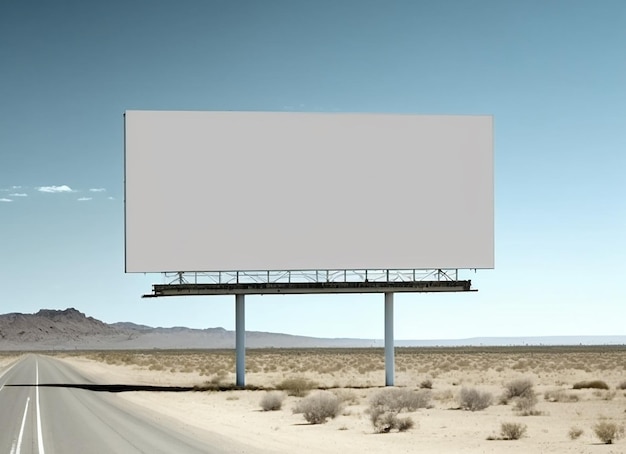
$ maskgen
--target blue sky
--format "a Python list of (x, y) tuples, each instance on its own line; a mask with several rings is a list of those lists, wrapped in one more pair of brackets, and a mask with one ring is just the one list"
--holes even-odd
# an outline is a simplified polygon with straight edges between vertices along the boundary
[[(396, 295), (396, 338), (401, 339), (433, 339), (481, 336), (623, 334), (626, 315), (626, 176), (626, 2), (616, 1), (449, 1), (290, 0), (242, 1), (31, 1), (3, 1), (0, 5), (0, 282), (2, 289), (0, 312), (34, 312), (42, 308), (76, 308), (105, 322), (130, 321), (157, 326), (234, 327), (234, 297), (140, 300), (161, 276), (123, 274), (123, 112), (130, 109), (311, 111), (434, 114), (491, 114), (495, 123), (496, 270), (465, 273), (479, 293), (443, 295)], [(383, 334), (383, 295), (262, 297), (247, 297), (247, 329), (317, 336), (381, 338)]]

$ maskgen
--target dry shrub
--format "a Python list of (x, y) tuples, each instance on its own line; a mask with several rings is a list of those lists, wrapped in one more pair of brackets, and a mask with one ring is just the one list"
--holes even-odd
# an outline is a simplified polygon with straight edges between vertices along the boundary
[(293, 412), (303, 414), (306, 421), (312, 424), (321, 424), (326, 422), (330, 418), (335, 418), (338, 414), (340, 410), (340, 402), (336, 395), (327, 391), (320, 391), (303, 399), (294, 407)]
[(425, 389), (432, 389), (433, 385), (433, 384), (432, 380), (428, 379), (424, 379), (420, 384), (420, 388)]
[(226, 379), (227, 375), (226, 371), (220, 370), (211, 379), (208, 383), (215, 385), (219, 385), (220, 384)]
[(571, 440), (573, 440), (577, 439), (584, 433), (583, 429), (579, 428), (575, 426), (572, 426), (568, 432), (568, 435)]
[(603, 443), (608, 444), (612, 444), (616, 440), (620, 439), (624, 434), (624, 426), (619, 425), (611, 421), (603, 420), (594, 425), (593, 429), (596, 435)]
[(350, 405), (355, 405), (359, 403), (359, 399), (355, 391), (348, 389), (336, 389), (331, 391), (336, 395), (340, 402), (340, 403)]
[(617, 385), (617, 389), (620, 390), (626, 390), (626, 380), (624, 380)]
[(501, 428), (500, 432), (503, 440), (517, 440), (525, 435), (527, 427), (526, 425), (519, 423), (515, 423), (507, 422), (501, 424)]
[(520, 378), (522, 379), (517, 379), (505, 384), (505, 390), (501, 400), (505, 405), (510, 400), (517, 397), (523, 397), (535, 396), (535, 393), (533, 389), (533, 384), (531, 380), (526, 378)]
[(398, 413), (404, 410), (409, 411), (414, 411), (420, 408), (426, 408), (430, 406), (430, 402), (432, 398), (432, 394), (430, 390), (422, 390), (414, 391), (406, 389), (392, 388), (386, 388), (373, 395), (370, 400), (370, 406), (367, 411), (370, 415), (370, 420), (376, 432), (381, 433), (387, 433), (395, 430), (402, 432), (414, 427), (414, 422), (410, 417), (402, 418), (398, 417)]
[(263, 397), (260, 402), (260, 407), (265, 411), (273, 411), (280, 410), (284, 401), (286, 397), (285, 393), (281, 391), (271, 391), (266, 393)]
[(446, 389), (435, 394), (433, 398), (438, 401), (445, 402), (451, 401), (455, 399), (455, 396), (453, 391), (449, 389)]
[(302, 377), (295, 377), (293, 378), (286, 379), (279, 383), (276, 387), (279, 390), (285, 391), (289, 396), (302, 397), (307, 396), (308, 392), (319, 385), (315, 382)]
[(458, 400), (460, 407), (466, 410), (475, 411), (482, 410), (490, 406), (493, 400), (492, 393), (478, 391), (474, 388), (462, 388), (459, 394)]
[(385, 411), (400, 412), (404, 410), (409, 411), (414, 411), (420, 408), (429, 408), (433, 393), (429, 390), (423, 390), (413, 391), (408, 389), (390, 388), (386, 388), (373, 395), (370, 401), (371, 408), (379, 407)]
[(536, 410), (535, 407), (538, 399), (534, 393), (522, 397), (518, 397), (514, 399), (514, 409), (519, 415), (524, 416), (533, 416), (542, 414), (541, 412)]
[(573, 385), (573, 389), (577, 390), (580, 389), (601, 389), (606, 390), (610, 389), (606, 382), (599, 380), (593, 380), (589, 381), (584, 381), (578, 382)]
[(577, 402), (580, 398), (575, 394), (568, 393), (561, 389), (556, 389), (554, 390), (549, 390), (544, 393), (544, 400), (551, 402)]
[(374, 428), (377, 433), (388, 433), (394, 430), (401, 432), (406, 431), (414, 427), (414, 422), (410, 417), (400, 418), (397, 416), (397, 412), (391, 411), (387, 411), (380, 407), (375, 407), (370, 409), (370, 420)]
[(501, 398), (502, 403), (506, 404), (510, 401), (514, 401), (514, 410), (523, 416), (536, 415), (542, 414), (541, 412), (534, 410), (538, 400), (537, 395), (534, 390), (532, 381), (527, 378), (520, 378), (512, 381), (506, 384), (504, 393)]
[(616, 395), (618, 393), (614, 390), (610, 391), (604, 390), (594, 390), (592, 394), (593, 394), (593, 396), (601, 400), (609, 401), (613, 399)]

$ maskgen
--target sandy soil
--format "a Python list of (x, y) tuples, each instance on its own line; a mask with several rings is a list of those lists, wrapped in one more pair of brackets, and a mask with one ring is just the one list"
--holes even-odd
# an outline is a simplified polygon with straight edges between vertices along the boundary
[[(433, 379), (433, 407), (400, 415), (412, 417), (416, 427), (405, 433), (375, 434), (366, 411), (370, 396), (382, 388), (378, 387), (353, 389), (359, 403), (345, 406), (338, 417), (320, 425), (308, 425), (301, 414), (293, 414), (292, 409), (300, 398), (288, 397), (279, 411), (265, 412), (260, 409), (259, 403), (265, 391), (186, 392), (182, 393), (122, 392), (118, 397), (202, 431), (217, 433), (252, 447), (278, 453), (378, 453), (382, 452), (461, 453), (626, 453), (626, 440), (619, 440), (611, 445), (601, 444), (592, 429), (602, 416), (626, 426), (626, 391), (614, 388), (626, 379), (625, 364), (616, 364), (613, 370), (606, 369), (595, 373), (578, 369), (552, 370), (549, 364), (538, 372), (520, 371), (505, 367), (493, 367), (482, 371), (457, 369), (436, 375)], [(61, 358), (78, 369), (88, 378), (99, 384), (141, 384), (183, 386), (203, 383), (207, 379), (199, 374), (149, 370), (131, 365), (112, 365), (81, 357)], [(531, 378), (540, 396), (536, 409), (542, 414), (535, 416), (518, 416), (510, 405), (493, 405), (484, 410), (474, 412), (459, 410), (455, 397), (463, 386), (491, 392), (496, 398), (503, 393), (505, 383), (515, 378)], [(486, 438), (500, 436), (500, 425), (504, 422), (518, 422), (527, 425), (526, 436), (517, 441), (490, 440)], [(612, 391), (570, 390), (575, 381), (599, 378), (611, 385)], [(578, 402), (548, 402), (543, 397), (544, 392), (561, 388), (578, 397)], [(297, 375), (309, 377), (326, 386), (332, 386), (349, 380), (336, 374), (325, 376), (308, 372)], [(260, 372), (247, 375), (247, 383), (268, 386), (277, 382), (278, 376)], [(384, 379), (383, 373), (378, 370), (358, 377), (361, 383), (378, 384)], [(585, 431), (578, 439), (571, 440), (567, 433), (574, 425)], [(399, 371), (397, 383), (405, 385), (412, 380), (409, 372)]]

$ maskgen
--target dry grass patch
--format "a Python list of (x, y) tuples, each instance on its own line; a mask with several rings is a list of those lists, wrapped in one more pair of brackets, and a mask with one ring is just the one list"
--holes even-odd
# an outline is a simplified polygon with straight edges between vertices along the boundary
[(533, 388), (533, 384), (531, 380), (527, 378), (521, 378), (509, 382), (504, 385), (505, 390), (500, 401), (506, 405), (511, 399), (518, 398), (531, 398), (535, 396), (535, 393)]
[(285, 393), (281, 391), (268, 391), (262, 398), (259, 404), (263, 411), (276, 411), (281, 409), (284, 401), (286, 397)]
[(560, 389), (556, 389), (552, 390), (544, 391), (544, 400), (551, 402), (579, 402), (579, 396), (575, 394), (569, 393), (564, 390)]
[(382, 407), (370, 408), (370, 420), (376, 433), (389, 433), (395, 430), (399, 432), (404, 432), (414, 427), (416, 425), (411, 417), (398, 417), (398, 412), (386, 411)]
[(370, 399), (370, 405), (366, 412), (370, 414), (370, 420), (376, 433), (388, 433), (394, 431), (403, 432), (414, 427), (415, 424), (411, 417), (402, 418), (397, 415), (403, 411), (414, 411), (420, 408), (429, 408), (432, 397), (431, 390), (423, 390), (413, 391), (408, 389), (388, 388), (375, 393)]
[[(564, 380), (574, 382), (573, 378), (580, 379), (579, 370), (614, 371), (626, 362), (626, 350), (622, 347), (437, 347), (409, 348), (401, 347), (396, 349), (396, 369), (398, 373), (398, 382), (405, 385), (416, 384), (427, 388), (429, 379), (445, 388), (450, 383), (464, 384), (459, 378), (479, 373), (484, 377), (497, 374), (509, 378), (513, 373), (522, 371), (546, 377), (557, 372), (570, 377)], [(290, 376), (310, 376), (326, 386), (348, 386), (364, 387), (381, 385), (384, 374), (384, 350), (380, 348), (369, 348), (357, 349), (340, 348), (336, 349), (250, 349), (246, 351), (247, 381), (268, 386)], [(178, 373), (203, 376), (209, 379), (234, 380), (235, 364), (234, 350), (218, 350), (174, 350), (55, 352), (59, 356), (81, 356), (108, 364), (133, 367), (139, 370), (165, 371), (174, 374)], [(482, 383), (466, 383), (472, 386)]]
[(373, 408), (379, 407), (386, 411), (399, 412), (404, 411), (414, 411), (420, 408), (425, 408), (429, 407), (432, 398), (432, 394), (430, 390), (421, 390), (415, 391), (407, 389), (393, 388), (386, 388), (373, 395), (370, 400), (370, 407)]
[(340, 403), (338, 398), (333, 393), (326, 391), (319, 391), (305, 398), (298, 402), (292, 411), (296, 414), (303, 414), (306, 421), (312, 424), (323, 424), (330, 418), (335, 418), (338, 414), (340, 410)]
[(432, 380), (428, 379), (426, 379), (420, 382), (420, 388), (425, 389), (432, 389), (433, 385), (433, 384)]
[(357, 405), (359, 402), (359, 398), (357, 394), (354, 390), (348, 389), (335, 389), (331, 391), (336, 395), (340, 402), (340, 403), (348, 405)]
[(581, 428), (574, 426), (573, 426), (569, 429), (568, 433), (568, 437), (572, 440), (575, 440), (579, 438), (584, 432)]
[(462, 388), (459, 394), (458, 399), (460, 407), (465, 410), (474, 411), (482, 410), (490, 406), (493, 400), (492, 394), (487, 392), (481, 392), (474, 388)]
[(500, 432), (502, 440), (517, 440), (525, 436), (527, 430), (527, 426), (525, 424), (509, 422), (501, 423), (501, 427)]
[(623, 437), (625, 432), (623, 424), (622, 426), (612, 421), (605, 420), (603, 419), (594, 425), (593, 428), (595, 434), (603, 443), (607, 444), (611, 444), (615, 441)]
[(285, 391), (289, 396), (302, 397), (306, 396), (313, 388), (319, 387), (317, 383), (311, 380), (307, 379), (303, 377), (295, 377), (286, 379), (276, 385), (277, 390)]

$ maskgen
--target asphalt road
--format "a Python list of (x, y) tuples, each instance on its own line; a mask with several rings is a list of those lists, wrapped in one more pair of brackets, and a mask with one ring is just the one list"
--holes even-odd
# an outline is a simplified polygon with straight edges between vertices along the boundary
[(152, 454), (221, 453), (252, 452), (250, 448), (225, 439), (215, 434), (213, 443), (205, 433), (200, 441), (192, 430), (170, 423), (159, 423), (158, 418), (122, 400), (115, 394), (105, 391), (76, 388), (70, 386), (91, 384), (69, 366), (50, 357), (38, 355), (27, 355), (7, 369), (0, 371), (0, 453), (15, 454), (75, 454), (147, 453)]

